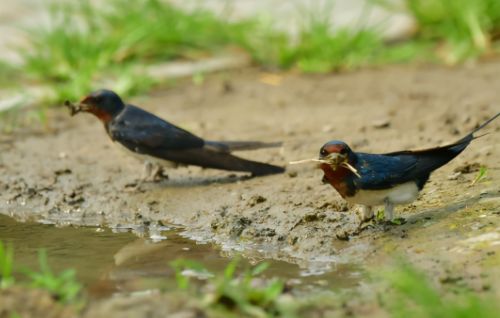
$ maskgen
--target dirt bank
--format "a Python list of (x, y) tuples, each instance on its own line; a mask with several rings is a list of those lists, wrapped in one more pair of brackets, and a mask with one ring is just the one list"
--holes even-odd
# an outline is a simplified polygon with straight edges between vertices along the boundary
[[(411, 205), (397, 208), (397, 213), (409, 220), (405, 225), (389, 227), (377, 225), (361, 231), (355, 215), (331, 187), (321, 183), (321, 173), (310, 166), (293, 166), (283, 175), (249, 179), (226, 172), (189, 167), (168, 171), (169, 179), (158, 183), (143, 184), (138, 191), (133, 187), (142, 171), (142, 165), (119, 150), (107, 137), (101, 124), (91, 116), (83, 115), (71, 118), (63, 108), (53, 114), (49, 132), (7, 136), (0, 140), (0, 212), (22, 219), (30, 218), (62, 224), (93, 225), (103, 224), (112, 227), (129, 227), (140, 234), (159, 223), (173, 223), (185, 226), (188, 235), (202, 240), (210, 239), (230, 247), (257, 247), (258, 255), (284, 259), (320, 270), (337, 262), (363, 263), (370, 267), (392, 254), (406, 254), (430, 268), (437, 263), (451, 263), (436, 269), (436, 277), (444, 274), (448, 267), (465, 266), (472, 271), (484, 262), (498, 264), (498, 244), (500, 192), (500, 125), (498, 121), (485, 130), (491, 133), (472, 143), (464, 153), (433, 175), (418, 201)], [(181, 83), (172, 88), (158, 91), (145, 98), (136, 98), (135, 103), (207, 139), (284, 141), (283, 148), (241, 153), (244, 157), (283, 165), (292, 160), (315, 157), (321, 145), (331, 139), (345, 140), (357, 151), (378, 152), (435, 146), (457, 139), (500, 110), (499, 79), (500, 61), (468, 68), (450, 69), (434, 67), (396, 67), (337, 75), (309, 76), (264, 74), (253, 70), (211, 76), (202, 84)], [(485, 181), (470, 185), (478, 173), (474, 165), (469, 173), (456, 174), (457, 169), (465, 172), (471, 163), (488, 167)], [(477, 241), (487, 247), (475, 249)], [(255, 254), (255, 248), (245, 252)]]

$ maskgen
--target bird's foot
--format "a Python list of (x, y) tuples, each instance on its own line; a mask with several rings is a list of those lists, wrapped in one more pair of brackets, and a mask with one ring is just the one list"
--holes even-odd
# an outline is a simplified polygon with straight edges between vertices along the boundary
[(358, 220), (359, 222), (358, 229), (362, 231), (363, 230), (373, 227), (376, 222), (376, 220), (374, 216), (366, 217), (362, 215), (358, 215)]
[(140, 183), (146, 182), (150, 182), (154, 183), (159, 182), (163, 180), (169, 179), (169, 177), (165, 172), (164, 168), (162, 166), (158, 165), (154, 165), (150, 163), (147, 163), (145, 167), (145, 172), (144, 176), (140, 181)]
[(150, 182), (159, 182), (163, 180), (168, 180), (169, 178), (168, 174), (166, 174), (164, 168), (160, 166), (157, 166), (152, 172), (149, 179)]
[(144, 192), (144, 191), (141, 187), (143, 183), (140, 179), (139, 181), (135, 181), (124, 185), (124, 191), (127, 192)]
[(406, 219), (402, 217), (398, 217), (400, 218), (395, 218), (391, 220), (387, 220), (386, 219), (385, 224), (390, 225), (402, 225), (406, 223)]
[(371, 206), (366, 206), (362, 205), (360, 210), (358, 212), (358, 218), (361, 223), (365, 222), (370, 221), (374, 218), (374, 215), (373, 210)]
[(357, 229), (358, 233), (360, 233), (365, 230), (369, 229), (376, 228), (376, 223), (375, 218), (372, 218), (368, 220), (360, 221), (360, 222)]
[(358, 231), (362, 231), (366, 229), (374, 227), (374, 223), (376, 219), (374, 214), (373, 211), (372, 207), (363, 205), (357, 214), (359, 222)]

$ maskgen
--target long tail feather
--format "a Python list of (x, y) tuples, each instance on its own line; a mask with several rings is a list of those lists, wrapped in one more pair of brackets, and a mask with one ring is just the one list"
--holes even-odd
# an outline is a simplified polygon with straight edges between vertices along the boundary
[(254, 176), (259, 176), (282, 173), (286, 170), (282, 167), (264, 163), (258, 162), (237, 157), (231, 154), (214, 150), (210, 148), (203, 148), (201, 149), (191, 149), (174, 151), (170, 151), (163, 153), (159, 153), (158, 156), (166, 160), (172, 161), (189, 165), (195, 165), (207, 168), (212, 168), (233, 171), (250, 172)]
[(478, 136), (474, 136), (474, 134), (485, 127), (489, 124), (499, 116), (500, 116), (500, 112), (486, 121), (478, 127), (476, 128), (464, 137), (453, 144), (449, 145), (451, 146), (456, 145), (467, 144), (471, 142), (473, 140), (481, 137), (487, 135), (487, 133)]
[(384, 154), (392, 156), (403, 154), (423, 154), (447, 149), (449, 150), (453, 150), (457, 155), (467, 147), (469, 143), (473, 140), (481, 137), (488, 134), (483, 134), (478, 136), (474, 136), (474, 134), (485, 127), (498, 117), (500, 116), (500, 112), (495, 115), (476, 128), (468, 134), (459, 140), (453, 143), (444, 146), (432, 148), (413, 150), (400, 151), (388, 153)]
[(480, 130), (486, 126), (498, 117), (500, 116), (500, 112), (498, 113), (494, 116), (492, 117), (482, 124), (477, 128), (473, 130), (470, 134), (474, 134), (476, 132)]
[(217, 151), (229, 153), (229, 152), (238, 151), (255, 150), (265, 148), (271, 148), (278, 147), (282, 146), (282, 142), (270, 142), (248, 141), (205, 141), (205, 146)]

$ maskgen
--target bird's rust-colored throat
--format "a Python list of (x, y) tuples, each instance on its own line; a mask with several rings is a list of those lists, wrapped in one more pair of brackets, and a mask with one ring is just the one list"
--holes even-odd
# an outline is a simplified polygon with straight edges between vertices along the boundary
[(112, 119), (112, 115), (107, 112), (96, 107), (92, 107), (88, 108), (87, 112), (91, 113), (104, 123), (108, 123)]
[(343, 198), (348, 196), (353, 195), (349, 189), (347, 184), (345, 181), (346, 177), (352, 172), (350, 170), (342, 166), (338, 166), (335, 170), (329, 164), (325, 163), (320, 163), (319, 168), (323, 170), (326, 181), (336, 189)]
[(94, 115), (105, 124), (109, 122), (112, 118), (112, 115), (107, 112), (92, 105), (84, 104), (83, 101), (79, 103), (73, 103), (69, 101), (65, 101), (64, 106), (66, 106), (70, 111), (70, 115), (73, 116), (81, 112), (86, 112), (91, 113)]

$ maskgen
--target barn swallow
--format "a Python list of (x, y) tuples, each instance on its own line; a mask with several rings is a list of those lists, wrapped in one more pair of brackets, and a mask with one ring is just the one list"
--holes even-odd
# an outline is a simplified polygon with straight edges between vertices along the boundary
[(72, 116), (80, 112), (92, 113), (103, 123), (107, 133), (112, 140), (123, 146), (133, 154), (144, 160), (146, 164), (146, 177), (155, 177), (151, 175), (154, 166), (190, 165), (232, 171), (249, 172), (254, 176), (259, 176), (282, 173), (284, 168), (264, 163), (242, 159), (231, 154), (232, 151), (241, 150), (251, 150), (260, 148), (281, 146), (281, 143), (246, 142), (232, 141), (225, 142), (207, 141), (148, 112), (136, 106), (124, 103), (120, 97), (112, 91), (103, 89), (94, 92), (84, 98), (76, 105), (69, 102), (64, 103), (70, 108)]
[(372, 206), (385, 205), (385, 219), (392, 222), (395, 205), (411, 203), (415, 200), (429, 178), (431, 173), (447, 163), (457, 156), (469, 145), (471, 141), (482, 136), (474, 136), (475, 133), (483, 128), (499, 116), (498, 113), (461, 139), (446, 146), (414, 151), (407, 150), (382, 154), (374, 154), (355, 152), (344, 142), (335, 140), (330, 141), (321, 147), (318, 161), (324, 173), (323, 180), (333, 186), (344, 199), (349, 202), (362, 205), (362, 221), (373, 218)]

